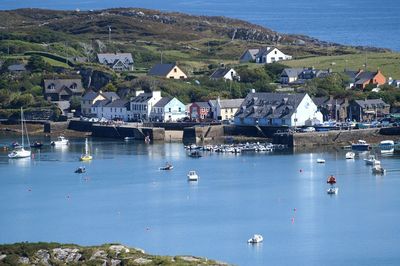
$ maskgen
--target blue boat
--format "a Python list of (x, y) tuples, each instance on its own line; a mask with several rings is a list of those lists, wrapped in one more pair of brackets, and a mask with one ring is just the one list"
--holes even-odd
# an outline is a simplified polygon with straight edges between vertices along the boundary
[(362, 140), (358, 140), (358, 142), (351, 145), (352, 149), (352, 150), (361, 151), (366, 151), (370, 149), (370, 143), (369, 145), (366, 141)]

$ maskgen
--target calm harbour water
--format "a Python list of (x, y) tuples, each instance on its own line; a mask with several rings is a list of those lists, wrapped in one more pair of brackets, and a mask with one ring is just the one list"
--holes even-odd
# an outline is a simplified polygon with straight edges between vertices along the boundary
[(396, 0), (351, 0), (310, 0), (306, 1), (288, 0), (250, 0), (246, 1), (232, 0), (221, 0), (217, 1), (205, 0), (201, 1), (195, 0), (172, 0), (168, 1), (158, 0), (149, 1), (135, 0), (116, 0), (112, 1), (102, 0), (75, 0), (65, 1), (43, 0), (27, 0), (23, 1), (7, 0), (1, 0), (0, 9), (11, 9), (27, 7), (34, 7), (52, 9), (70, 9), (74, 10), (78, 8), (82, 10), (97, 9), (116, 7), (137, 7), (170, 11), (175, 11), (198, 15), (224, 16), (242, 19), (264, 26), (283, 33), (289, 33), (304, 34), (324, 40), (345, 44), (371, 46), (388, 48), (400, 51), (400, 2)]
[[(142, 248), (147, 252), (164, 255), (188, 254), (207, 257), (240, 265), (400, 265), (400, 229), (398, 225), (400, 220), (398, 188), (400, 184), (400, 155), (380, 157), (382, 164), (389, 171), (383, 176), (374, 176), (361, 158), (345, 160), (343, 150), (304, 152), (285, 151), (262, 154), (232, 155), (212, 154), (198, 159), (188, 158), (182, 144), (174, 143), (145, 145), (144, 143), (91, 139), (90, 144), (94, 160), (88, 163), (80, 163), (78, 159), (84, 147), (84, 139), (71, 139), (72, 144), (63, 150), (45, 146), (41, 152), (35, 152), (33, 160), (9, 160), (5, 151), (0, 152), (0, 243), (11, 243), (21, 241), (50, 241), (91, 245), (109, 242), (117, 242)], [(326, 195), (326, 177), (333, 173), (338, 179), (339, 194), (334, 196)], [(264, 235), (264, 243), (252, 246), (245, 243), (255, 232)], [(185, 176), (189, 170), (196, 170), (201, 178), (198, 182), (188, 183)], [(17, 139), (0, 135), (0, 146), (6, 145)], [(167, 161), (172, 162), (175, 168), (171, 171), (158, 171)], [(75, 174), (74, 170), (81, 165), (86, 165), (87, 174)], [(326, 158), (326, 164), (316, 164), (316, 158)]]

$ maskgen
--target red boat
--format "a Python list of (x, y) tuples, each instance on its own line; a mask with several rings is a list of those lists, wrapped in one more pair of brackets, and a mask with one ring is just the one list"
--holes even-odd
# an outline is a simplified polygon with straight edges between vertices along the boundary
[(328, 177), (327, 182), (327, 183), (332, 185), (336, 183), (336, 178), (332, 175)]

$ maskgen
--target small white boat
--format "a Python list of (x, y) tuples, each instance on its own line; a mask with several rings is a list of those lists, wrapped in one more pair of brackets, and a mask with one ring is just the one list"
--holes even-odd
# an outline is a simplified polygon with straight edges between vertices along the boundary
[(325, 163), (325, 159), (319, 158), (317, 159), (317, 163), (321, 163), (321, 164)]
[(197, 174), (195, 171), (189, 171), (188, 176), (187, 174), (188, 178), (188, 181), (198, 181), (199, 176)]
[(375, 174), (385, 174), (386, 170), (385, 169), (380, 166), (382, 165), (376, 164), (378, 165), (374, 165), (372, 168), (372, 173)]
[(381, 153), (393, 153), (394, 151), (395, 145), (393, 140), (385, 140), (380, 142), (379, 146)]
[(24, 136), (26, 133), (26, 138), (28, 142), (28, 147), (30, 146), (28, 133), (25, 122), (23, 113), (23, 109), (21, 107), (21, 145), (15, 144), (12, 152), (8, 154), (8, 156), (10, 159), (29, 158), (31, 157), (31, 150), (25, 150), (24, 145)]
[(369, 157), (363, 160), (365, 161), (366, 165), (379, 165), (380, 163), (380, 161), (376, 159), (374, 155), (369, 155)]
[(51, 144), (51, 145), (56, 146), (61, 146), (68, 145), (69, 143), (68, 139), (64, 138), (66, 137), (60, 136), (59, 136), (56, 141), (52, 141)]
[(355, 157), (355, 153), (353, 152), (347, 152), (345, 156), (346, 159), (354, 159)]
[(354, 150), (361, 151), (365, 151), (369, 150), (370, 146), (366, 141), (362, 140), (358, 140), (358, 142), (351, 145), (353, 151)]
[(124, 137), (125, 142), (126, 141), (130, 141), (136, 139), (133, 137)]
[(339, 189), (338, 187), (332, 187), (328, 189), (327, 192), (329, 194), (337, 194)]
[(263, 236), (259, 234), (254, 234), (252, 238), (248, 239), (248, 241), (246, 242), (253, 244), (259, 243), (263, 241)]

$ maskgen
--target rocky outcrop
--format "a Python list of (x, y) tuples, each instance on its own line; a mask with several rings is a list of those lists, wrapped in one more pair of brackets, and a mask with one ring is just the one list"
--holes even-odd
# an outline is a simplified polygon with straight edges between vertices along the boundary
[(82, 77), (83, 87), (93, 89), (94, 91), (98, 91), (112, 81), (113, 77), (110, 73), (108, 73), (90, 68), (82, 68), (78, 70), (80, 73)]
[(65, 245), (54, 243), (39, 243), (20, 243), (5, 245), (0, 245), (0, 265), (40, 265), (44, 266), (57, 265), (101, 265), (108, 266), (131, 265), (216, 265), (228, 265), (224, 263), (193, 256), (177, 256), (173, 257), (165, 256), (157, 256), (146, 254), (143, 250), (134, 248), (129, 248), (123, 245), (117, 244), (97, 246), (84, 247), (76, 245)]

